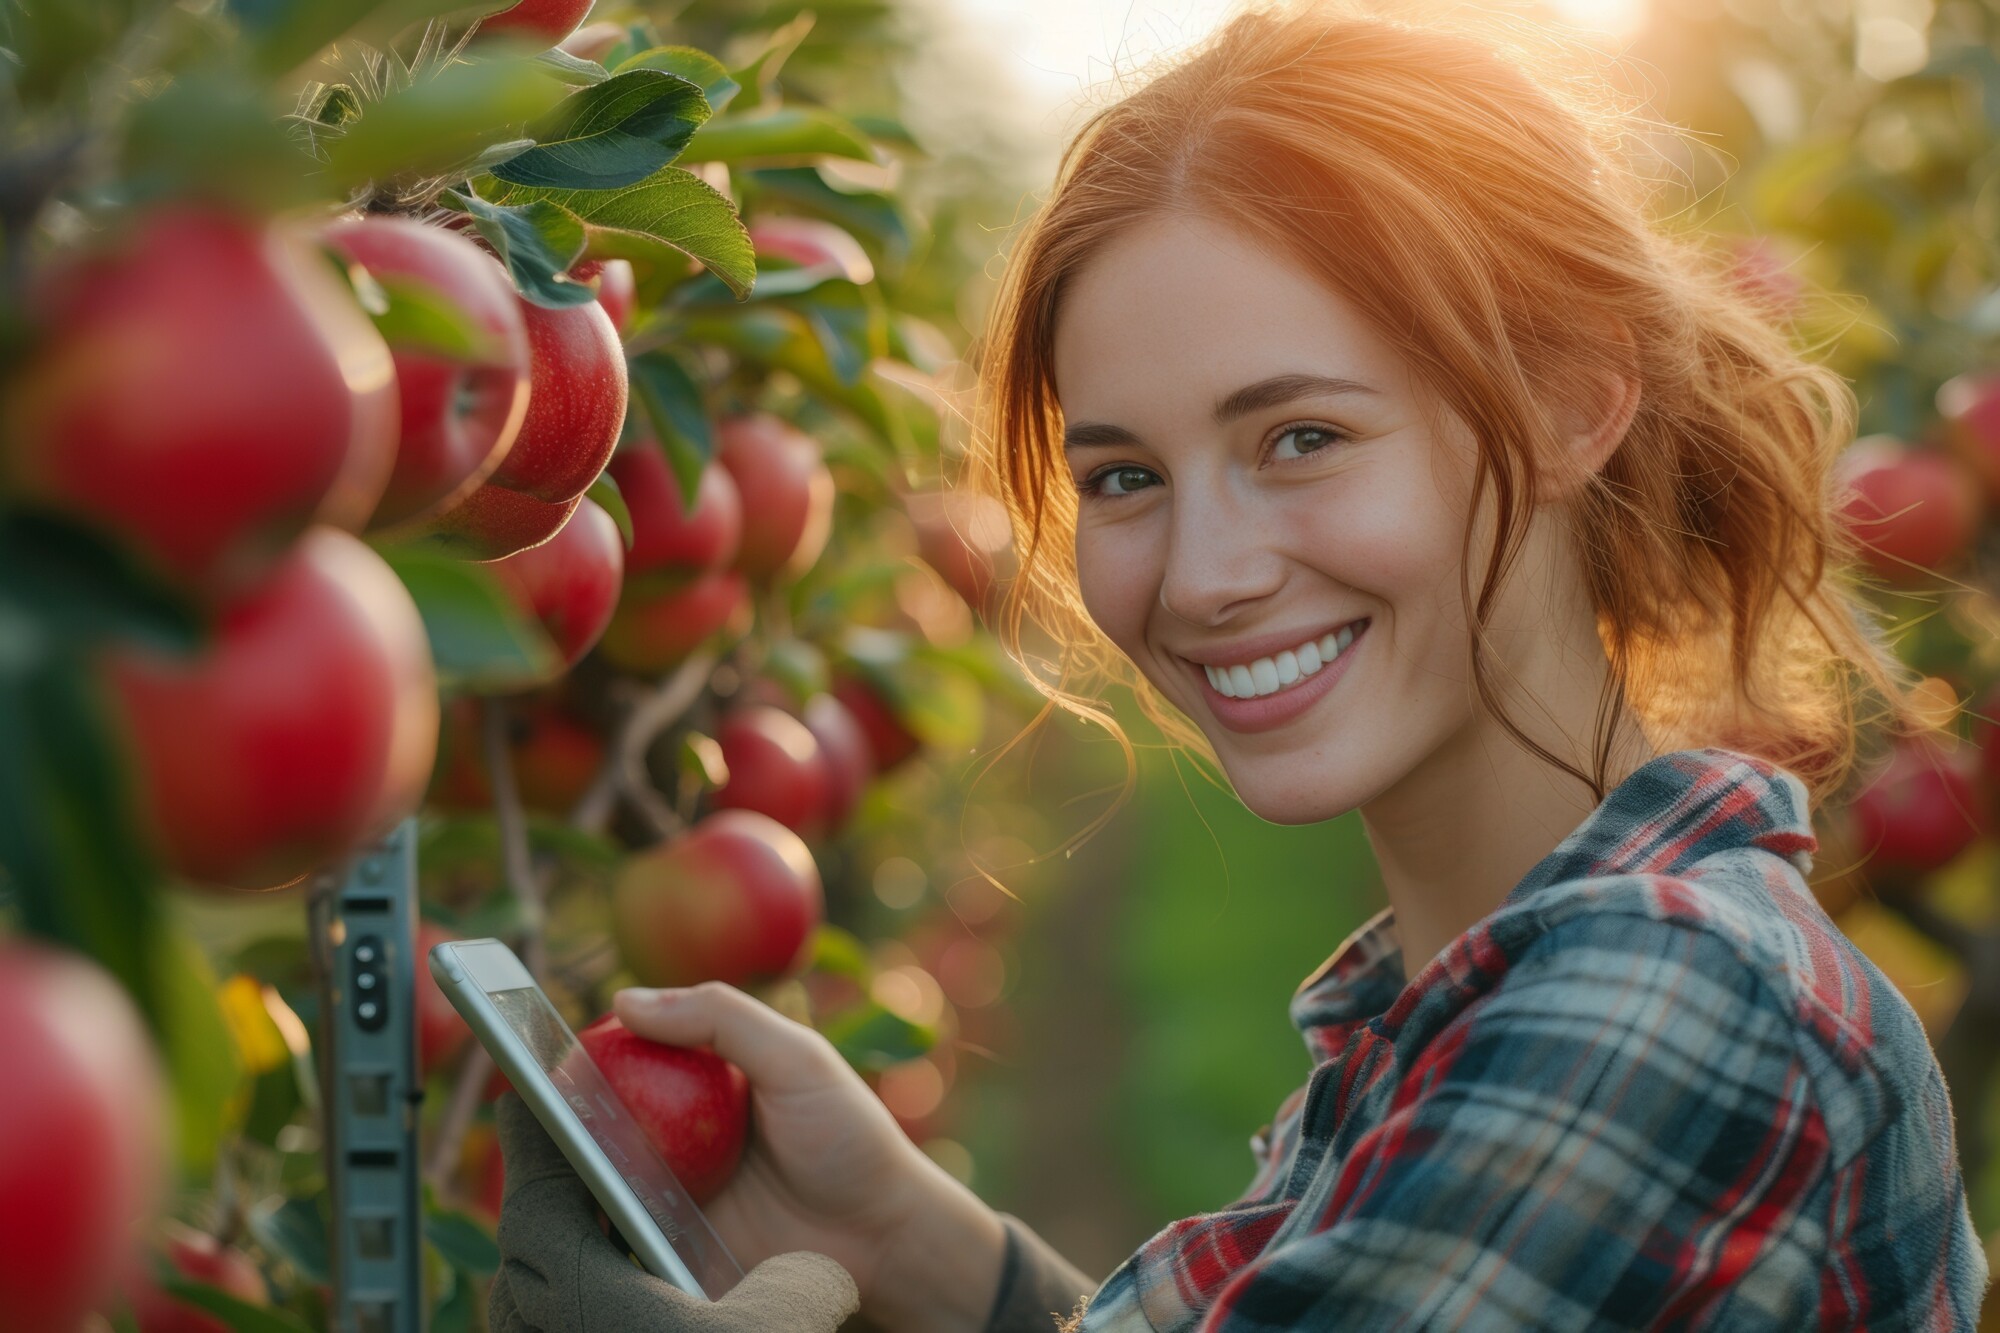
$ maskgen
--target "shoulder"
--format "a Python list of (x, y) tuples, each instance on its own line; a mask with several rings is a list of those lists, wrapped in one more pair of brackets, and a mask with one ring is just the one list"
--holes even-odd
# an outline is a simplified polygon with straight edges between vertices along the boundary
[(1896, 1116), (1912, 1084), (1934, 1063), (1926, 1038), (1907, 1004), (1875, 967), (1830, 923), (1790, 860), (1741, 847), (1673, 875), (1621, 872), (1552, 884), (1493, 922), (1496, 943), (1510, 962), (1497, 990), (1560, 1004), (1568, 1012), (1626, 1015), (1624, 1030), (1663, 1039), (1662, 1058), (1724, 1040), (1755, 1041), (1768, 1058), (1744, 1069), (1744, 1077), (1777, 1082), (1802, 1071), (1826, 1127), (1835, 1167), (1853, 1158)]

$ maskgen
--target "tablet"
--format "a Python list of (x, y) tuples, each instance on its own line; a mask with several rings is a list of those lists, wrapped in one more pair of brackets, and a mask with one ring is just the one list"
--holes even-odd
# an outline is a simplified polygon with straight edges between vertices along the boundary
[(644, 1269), (698, 1299), (717, 1300), (743, 1277), (743, 1271), (520, 960), (503, 942), (488, 938), (439, 943), (428, 955), (432, 975), (586, 1184)]

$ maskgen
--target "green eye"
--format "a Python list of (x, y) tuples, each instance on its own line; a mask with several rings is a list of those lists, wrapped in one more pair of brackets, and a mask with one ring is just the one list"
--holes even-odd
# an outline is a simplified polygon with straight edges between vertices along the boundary
[[(1338, 433), (1320, 426), (1302, 425), (1287, 428), (1274, 439), (1272, 453), (1273, 458), (1281, 461), (1320, 451), (1337, 441), (1340, 437)], [(1293, 441), (1292, 452), (1288, 455), (1285, 451), (1287, 440)]]
[(1095, 497), (1107, 498), (1127, 495), (1156, 483), (1157, 479), (1149, 469), (1135, 466), (1117, 466), (1096, 474), (1087, 481), (1082, 488), (1086, 493)]

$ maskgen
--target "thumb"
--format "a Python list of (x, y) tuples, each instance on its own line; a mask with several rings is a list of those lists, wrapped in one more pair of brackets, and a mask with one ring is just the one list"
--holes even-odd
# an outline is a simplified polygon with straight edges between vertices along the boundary
[(805, 1092), (821, 1088), (847, 1068), (843, 1060), (821, 1033), (782, 1014), (733, 985), (711, 980), (687, 988), (627, 988), (614, 995), (614, 1012), (629, 1031), (651, 1040), (678, 1046), (708, 1045), (724, 1059), (742, 1069), (753, 1087), (767, 1093)]
[(756, 1265), (718, 1301), (718, 1311), (739, 1309), (768, 1317), (762, 1328), (834, 1331), (861, 1306), (857, 1284), (844, 1266), (827, 1255), (804, 1249), (775, 1254)]

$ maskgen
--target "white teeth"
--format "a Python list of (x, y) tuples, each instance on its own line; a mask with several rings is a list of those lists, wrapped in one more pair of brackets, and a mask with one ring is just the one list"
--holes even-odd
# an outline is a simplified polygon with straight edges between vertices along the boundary
[(1218, 693), (1231, 698), (1259, 697), (1272, 694), (1318, 672), (1325, 665), (1333, 661), (1352, 644), (1355, 636), (1354, 625), (1288, 650), (1244, 664), (1223, 667), (1204, 664), (1204, 671), (1211, 685)]

